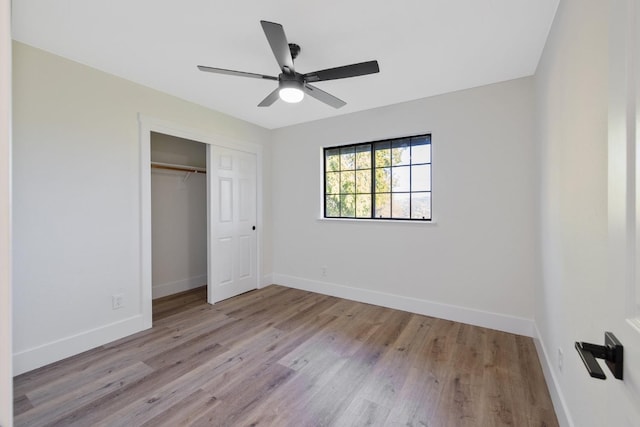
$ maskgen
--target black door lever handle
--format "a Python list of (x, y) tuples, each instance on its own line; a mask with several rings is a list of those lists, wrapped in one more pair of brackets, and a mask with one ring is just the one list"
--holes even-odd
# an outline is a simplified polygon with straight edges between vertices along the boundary
[(599, 379), (606, 379), (606, 376), (595, 358), (604, 359), (615, 378), (623, 380), (623, 346), (611, 332), (605, 332), (605, 346), (582, 342), (576, 342), (575, 347), (579, 354), (590, 376)]
[(579, 354), (590, 376), (596, 378), (606, 380), (606, 376), (597, 361), (593, 353), (586, 348), (585, 349), (585, 344), (589, 343), (576, 342), (575, 347)]

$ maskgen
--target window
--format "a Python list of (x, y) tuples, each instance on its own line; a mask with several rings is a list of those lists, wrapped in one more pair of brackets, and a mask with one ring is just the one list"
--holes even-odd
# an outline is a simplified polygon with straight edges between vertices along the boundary
[(324, 153), (324, 218), (393, 219), (431, 221), (431, 134), (372, 142), (325, 148)]

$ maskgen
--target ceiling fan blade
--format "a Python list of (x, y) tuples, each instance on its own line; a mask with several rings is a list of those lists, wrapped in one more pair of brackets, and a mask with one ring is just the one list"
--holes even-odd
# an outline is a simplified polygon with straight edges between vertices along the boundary
[(304, 87), (304, 91), (309, 95), (324, 103), (329, 105), (335, 108), (340, 108), (347, 104), (340, 99), (328, 93), (323, 91), (316, 87), (305, 83)]
[(278, 87), (266, 97), (263, 101), (258, 104), (259, 107), (267, 107), (272, 105), (275, 101), (279, 99), (279, 87)]
[(260, 21), (264, 32), (280, 68), (284, 72), (288, 71), (293, 72), (294, 70), (293, 60), (291, 54), (288, 42), (282, 25), (266, 21)]
[(322, 81), (346, 78), (376, 73), (379, 73), (379, 66), (377, 60), (365, 62), (327, 69), (308, 73), (304, 75), (305, 81), (310, 82)]
[(277, 81), (278, 79), (277, 77), (259, 74), (239, 71), (211, 67), (199, 65), (197, 67), (200, 71), (208, 72), (245, 77), (257, 78), (262, 79), (273, 80)]

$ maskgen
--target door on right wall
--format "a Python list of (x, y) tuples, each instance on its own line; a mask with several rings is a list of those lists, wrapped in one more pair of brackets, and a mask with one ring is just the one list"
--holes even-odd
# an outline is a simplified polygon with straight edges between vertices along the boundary
[(618, 381), (605, 367), (605, 372), (608, 378), (604, 390), (606, 396), (601, 396), (603, 405), (602, 420), (612, 426), (640, 426), (640, 162), (638, 158), (640, 151), (638, 136), (640, 128), (640, 32), (638, 25), (640, 18), (640, 4), (635, 0), (613, 0), (610, 4), (609, 41), (609, 91), (608, 168), (608, 197), (609, 245), (607, 301), (600, 301), (601, 312), (599, 320), (605, 329), (614, 333), (624, 347), (624, 380)]

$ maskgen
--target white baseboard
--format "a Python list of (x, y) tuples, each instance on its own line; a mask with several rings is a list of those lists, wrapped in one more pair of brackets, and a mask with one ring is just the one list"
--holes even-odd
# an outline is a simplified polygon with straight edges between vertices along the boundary
[(77, 354), (141, 331), (147, 329), (142, 315), (135, 316), (55, 341), (51, 342), (26, 350), (14, 353), (13, 358), (13, 375), (15, 376)]
[(410, 312), (502, 331), (530, 337), (534, 335), (534, 325), (533, 320), (529, 319), (457, 306), (365, 289), (306, 279), (283, 274), (273, 273), (273, 282), (285, 286), (381, 306), (397, 309)]
[(173, 282), (158, 284), (154, 284), (152, 287), (152, 299), (155, 299), (200, 287), (207, 284), (207, 275), (197, 276)]
[(569, 411), (554, 370), (554, 365), (541, 337), (536, 324), (534, 322), (534, 334), (533, 338), (546, 382), (560, 427), (573, 427), (574, 425)]

